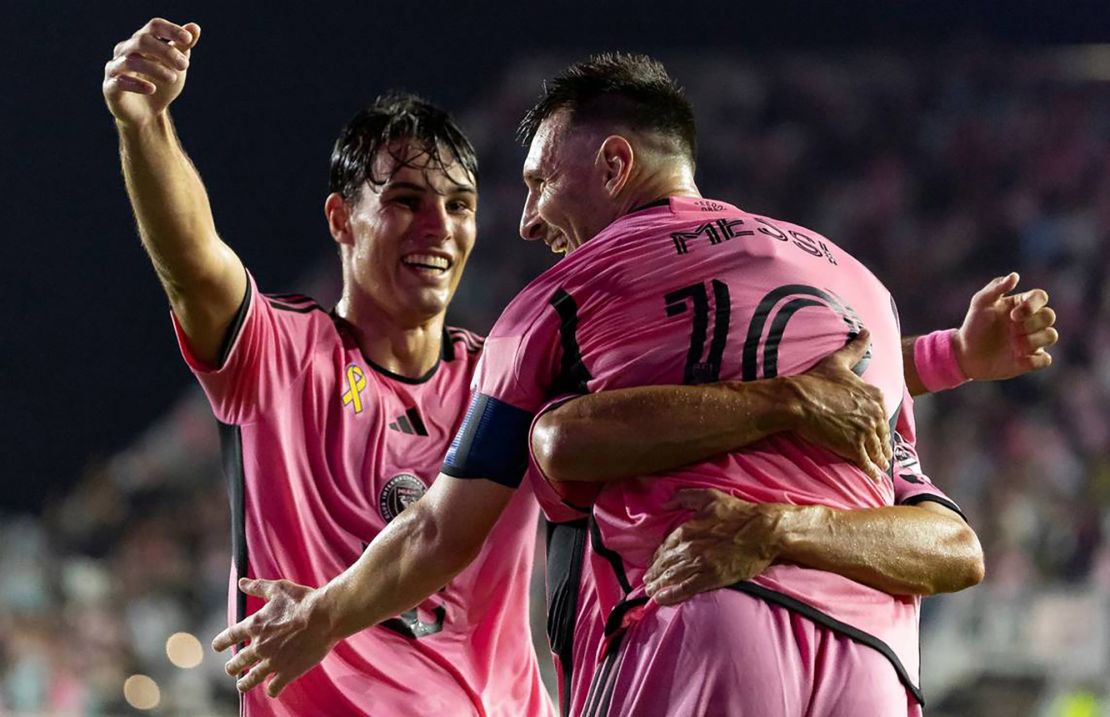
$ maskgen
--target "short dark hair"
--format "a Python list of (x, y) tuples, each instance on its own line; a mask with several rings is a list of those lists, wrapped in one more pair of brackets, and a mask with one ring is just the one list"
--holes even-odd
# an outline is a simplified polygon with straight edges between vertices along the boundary
[[(386, 147), (398, 162), (397, 167), (410, 166), (419, 157), (427, 155), (429, 166), (445, 171), (456, 160), (478, 183), (478, 161), (474, 148), (447, 112), (415, 95), (399, 92), (391, 92), (381, 96), (353, 117), (342, 130), (333, 148), (330, 165), (329, 191), (340, 194), (349, 201), (357, 198), (364, 183), (380, 187), (391, 179), (374, 175), (374, 163), (379, 148)], [(418, 151), (399, 154), (397, 144), (406, 140), (419, 144)]]
[(544, 93), (534, 107), (527, 112), (518, 129), (518, 136), (526, 146), (531, 143), (541, 123), (559, 110), (569, 110), (573, 122), (598, 122), (616, 124), (634, 131), (654, 131), (676, 140), (692, 162), (696, 156), (696, 134), (693, 110), (682, 89), (668, 74), (660, 62), (642, 54), (603, 53), (573, 64), (544, 85)]

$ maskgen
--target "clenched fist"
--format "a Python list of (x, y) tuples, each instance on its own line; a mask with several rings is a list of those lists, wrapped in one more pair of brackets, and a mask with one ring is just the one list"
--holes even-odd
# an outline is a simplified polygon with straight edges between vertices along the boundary
[(191, 51), (199, 39), (201, 28), (194, 22), (182, 26), (155, 17), (130, 37), (115, 46), (112, 59), (106, 63), (102, 90), (109, 109), (119, 124), (127, 126), (142, 126), (162, 114), (181, 92), (185, 82)]

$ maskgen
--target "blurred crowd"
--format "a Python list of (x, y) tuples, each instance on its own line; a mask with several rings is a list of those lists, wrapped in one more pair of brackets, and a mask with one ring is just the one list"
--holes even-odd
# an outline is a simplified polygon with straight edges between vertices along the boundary
[[(935, 714), (1103, 714), (1109, 653), (1110, 540), (1110, 360), (1110, 292), (1110, 61), (1096, 49), (1021, 53), (969, 46), (927, 53), (855, 52), (842, 55), (680, 55), (663, 57), (693, 98), (699, 124), (699, 185), (705, 195), (811, 227), (867, 262), (897, 297), (906, 334), (957, 325), (973, 292), (993, 277), (1017, 269), (1023, 287), (1048, 289), (1061, 337), (1051, 369), (1011, 382), (968, 386), (916, 403), (924, 469), (960, 504), (983, 541), (988, 569), (986, 583), (962, 596), (926, 600), (924, 671)], [(175, 668), (164, 649), (172, 632), (191, 632), (205, 644), (224, 621), (230, 552), (228, 509), (213, 421), (199, 392), (192, 391), (159, 423), (117, 456), (92, 463), (74, 491), (53, 501), (42, 516), (3, 516), (0, 532), (0, 714), (128, 714), (121, 685), (129, 674), (147, 674), (159, 685), (161, 714), (235, 714), (235, 698), (218, 658), (209, 653), (197, 669)], [(457, 113), (482, 157), (480, 240), (452, 311), (452, 323), (485, 331), (514, 292), (554, 260), (539, 247), (515, 240), (523, 192), (519, 176), (523, 150), (512, 139), (516, 122), (535, 96), (541, 79), (573, 57), (528, 58)], [(1054, 635), (1075, 636), (1091, 654), (1077, 675), (1052, 647)], [(993, 678), (1013, 701), (1025, 685), (1028, 695), (999, 713), (973, 706)], [(325, 271), (305, 281), (327, 297), (334, 274)], [(272, 292), (310, 287), (264, 287)]]

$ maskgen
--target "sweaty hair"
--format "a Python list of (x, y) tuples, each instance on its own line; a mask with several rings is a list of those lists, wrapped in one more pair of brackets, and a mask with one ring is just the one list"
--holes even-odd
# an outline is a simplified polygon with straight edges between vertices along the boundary
[(384, 147), (397, 161), (393, 171), (416, 163), (445, 172), (456, 161), (478, 183), (478, 162), (474, 148), (447, 112), (412, 94), (392, 92), (381, 96), (351, 119), (341, 132), (332, 151), (330, 165), (329, 191), (340, 194), (348, 201), (356, 200), (364, 182), (379, 188), (390, 180), (392, 176), (377, 176), (374, 166), (378, 150)]
[(632, 131), (655, 132), (677, 143), (677, 149), (693, 162), (696, 155), (696, 134), (693, 110), (682, 89), (668, 74), (661, 63), (645, 55), (617, 53), (603, 53), (573, 64), (544, 85), (544, 94), (532, 109), (527, 112), (518, 129), (518, 137), (527, 146), (534, 138), (541, 123), (560, 110), (568, 110), (571, 124), (590, 123), (619, 126)]

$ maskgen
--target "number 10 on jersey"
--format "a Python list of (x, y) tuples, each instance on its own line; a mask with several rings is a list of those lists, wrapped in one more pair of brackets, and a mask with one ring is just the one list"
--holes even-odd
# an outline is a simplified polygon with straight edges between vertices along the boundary
[[(689, 384), (711, 383), (719, 380), (724, 351), (730, 326), (731, 302), (728, 286), (723, 282), (715, 279), (710, 282), (691, 285), (668, 293), (664, 297), (667, 317), (673, 317), (691, 310), (693, 315), (690, 345), (684, 369), (684, 383)], [(706, 348), (709, 327), (709, 316), (710, 312), (709, 297), (710, 287), (713, 295), (713, 324), (712, 339)]]

